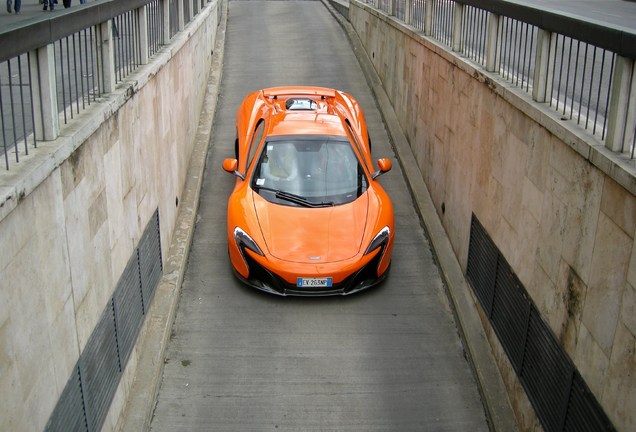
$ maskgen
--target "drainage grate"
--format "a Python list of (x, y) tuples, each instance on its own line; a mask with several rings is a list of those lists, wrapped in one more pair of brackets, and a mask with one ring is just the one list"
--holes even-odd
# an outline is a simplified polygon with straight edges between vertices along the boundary
[(473, 216), (472, 221), (467, 272), (468, 277), (473, 281), (473, 285), (475, 292), (481, 303), (484, 310), (489, 317), (491, 316), (494, 295), (496, 275), (497, 273), (498, 251), (495, 245), (490, 239), (477, 219)]
[(45, 431), (85, 431), (92, 432), (101, 430), (124, 369), (132, 351), (145, 314), (144, 304), (149, 305), (161, 276), (162, 269), (159, 218), (157, 209), (145, 229), (138, 246), (121, 276), (113, 295), (103, 312), (84, 349), (47, 423)]
[(144, 304), (144, 315), (147, 311), (155, 290), (161, 276), (162, 268), (159, 222), (159, 213), (156, 211), (141, 237), (138, 248), (139, 266), (143, 306)]
[(546, 431), (614, 431), (614, 427), (548, 326), (543, 320), (525, 289), (474, 213), (472, 217), (467, 269), (467, 277), (525, 390), (543, 426)]
[(113, 296), (116, 327), (120, 361), (122, 365), (126, 364), (134, 346), (137, 336), (139, 330), (143, 321), (143, 310), (141, 292), (141, 284), (139, 274), (139, 263), (137, 257), (137, 253), (135, 253), (129, 262), (122, 276)]
[(526, 342), (527, 328), (531, 311), (530, 302), (520, 282), (516, 276), (505, 262), (500, 262), (496, 279), (500, 288), (494, 296), (493, 309), (491, 316), (494, 328), (516, 372), (520, 375)]
[(84, 431), (88, 431), (86, 422), (85, 411), (83, 408), (83, 400), (79, 366), (77, 363), (73, 370), (73, 373), (67, 383), (49, 420), (45, 430), (50, 431), (73, 431), (77, 432)]
[(84, 405), (89, 431), (99, 431), (108, 411), (109, 406), (118, 384), (121, 373), (119, 363), (112, 305), (112, 300), (104, 311), (79, 359), (79, 366), (81, 373)]

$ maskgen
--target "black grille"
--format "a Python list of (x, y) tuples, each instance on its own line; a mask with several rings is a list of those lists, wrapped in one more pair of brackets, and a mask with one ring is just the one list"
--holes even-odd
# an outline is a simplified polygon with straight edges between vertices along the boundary
[(104, 312), (81, 355), (79, 362), (86, 415), (90, 432), (100, 430), (117, 387), (121, 371), (118, 357), (113, 310), (111, 302)]
[(493, 326), (515, 370), (519, 374), (521, 370), (523, 358), (530, 312), (530, 302), (522, 287), (520, 282), (506, 263), (499, 264), (497, 279), (499, 288), (493, 300), (493, 307), (491, 315)]
[(117, 335), (120, 359), (122, 364), (126, 364), (134, 346), (139, 329), (143, 321), (143, 305), (141, 293), (141, 287), (139, 267), (139, 262), (136, 255), (129, 262), (122, 276), (113, 297)]
[(101, 430), (126, 364), (132, 351), (149, 304), (160, 278), (162, 269), (158, 209), (149, 222), (140, 241), (120, 279), (115, 290), (90, 337), (46, 425), (45, 431), (87, 431), (92, 432)]
[(140, 277), (142, 294), (142, 298), (144, 306), (144, 314), (146, 313), (161, 275), (162, 269), (162, 263), (160, 242), (159, 217), (158, 211), (156, 211), (145, 229), (139, 242), (138, 250)]
[(602, 412), (599, 412), (594, 402), (594, 398), (584, 381), (581, 377), (578, 372), (575, 372), (572, 383), (570, 398), (570, 402), (566, 416), (564, 428), (565, 431), (577, 432), (596, 431), (599, 427), (604, 430), (613, 430), (613, 426)]
[(467, 271), (467, 275), (473, 283), (473, 287), (487, 315), (490, 317), (492, 308), (497, 270), (498, 255), (498, 251), (495, 245), (490, 239), (476, 217), (473, 216), (471, 226), (471, 233)]
[(604, 411), (588, 388), (573, 364), (538, 311), (525, 289), (482, 225), (473, 213), (472, 217), (467, 269), (467, 277), (499, 340), (519, 378), (543, 426), (546, 431), (611, 431), (615, 430)]
[(49, 420), (45, 430), (50, 431), (72, 431), (77, 432), (84, 431), (88, 431), (87, 426), (85, 412), (83, 408), (83, 400), (79, 364), (73, 368), (73, 372), (65, 387), (55, 408)]
[(554, 338), (553, 334), (546, 324), (542, 320), (534, 307), (529, 321), (525, 356), (520, 378), (533, 405), (546, 430), (555, 431), (562, 429), (574, 367)]

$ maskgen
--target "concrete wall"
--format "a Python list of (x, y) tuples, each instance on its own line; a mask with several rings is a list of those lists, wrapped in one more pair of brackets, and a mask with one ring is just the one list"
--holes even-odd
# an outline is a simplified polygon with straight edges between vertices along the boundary
[[(461, 266), (466, 270), (471, 214), (475, 213), (514, 270), (566, 351), (618, 430), (636, 430), (636, 314), (636, 179), (633, 168), (625, 170), (622, 163), (591, 137), (559, 120), (558, 115), (534, 104), (526, 94), (473, 66), (446, 48), (357, 1), (351, 1), (349, 17), (388, 93)], [(481, 315), (520, 425), (525, 430), (540, 429), (540, 424), (487, 319)]]
[[(35, 431), (43, 429), (80, 355), (138, 242), (143, 229), (157, 207), (160, 215), (162, 254), (166, 256), (178, 209), (177, 201), (183, 189), (210, 67), (219, 16), (219, 1), (211, 3), (174, 39), (112, 94), (108, 95), (63, 129), (59, 140), (44, 143), (18, 167), (0, 177), (3, 199), (0, 208), (0, 238), (3, 242), (0, 263), (0, 431)], [(138, 353), (133, 353), (103, 430), (113, 430), (131, 384)]]

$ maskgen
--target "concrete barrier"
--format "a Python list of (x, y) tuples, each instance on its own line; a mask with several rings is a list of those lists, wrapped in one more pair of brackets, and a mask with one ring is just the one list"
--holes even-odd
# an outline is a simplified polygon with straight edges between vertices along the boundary
[[(4, 198), (0, 214), (0, 236), (3, 250), (0, 259), (0, 388), (4, 396), (0, 411), (0, 430), (43, 430), (73, 369), (138, 242), (144, 228), (155, 211), (159, 210), (162, 256), (167, 256), (176, 222), (210, 71), (222, 0), (210, 3), (146, 65), (133, 74), (114, 92), (80, 115), (78, 120), (64, 129), (57, 140), (41, 144), (25, 163), (2, 176)], [(114, 430), (132, 382), (138, 353), (134, 351), (114, 399), (103, 430)]]

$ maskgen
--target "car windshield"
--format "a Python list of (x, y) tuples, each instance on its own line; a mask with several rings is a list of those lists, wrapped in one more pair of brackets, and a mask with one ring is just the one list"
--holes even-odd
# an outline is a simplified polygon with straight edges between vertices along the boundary
[(254, 171), (251, 183), (251, 188), (270, 202), (295, 206), (318, 207), (345, 204), (353, 201), (367, 190), (367, 179), (349, 141), (340, 137), (295, 137), (274, 137), (266, 141)]

